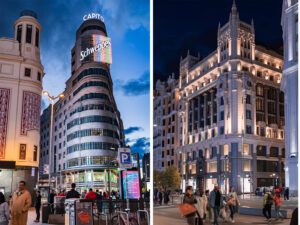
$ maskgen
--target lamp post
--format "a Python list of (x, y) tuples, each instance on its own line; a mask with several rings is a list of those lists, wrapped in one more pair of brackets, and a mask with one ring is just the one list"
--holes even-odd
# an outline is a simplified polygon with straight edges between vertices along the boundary
[(48, 179), (49, 191), (50, 193), (51, 185), (51, 159), (52, 155), (53, 137), (53, 125), (54, 107), (54, 101), (59, 98), (64, 98), (64, 94), (62, 93), (55, 97), (50, 95), (48, 91), (43, 91), (43, 94), (48, 97), (49, 100), (51, 104), (51, 108), (50, 123), (50, 133), (49, 154), (49, 174)]

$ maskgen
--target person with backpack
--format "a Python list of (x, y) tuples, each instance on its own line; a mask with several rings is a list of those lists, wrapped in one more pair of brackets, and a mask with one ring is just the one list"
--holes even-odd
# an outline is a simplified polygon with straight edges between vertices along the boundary
[(278, 220), (279, 216), (282, 220), (283, 218), (283, 217), (280, 211), (280, 208), (282, 204), (282, 200), (280, 195), (281, 191), (280, 189), (276, 189), (274, 198), (275, 208), (276, 220)]
[(239, 203), (237, 194), (232, 186), (229, 191), (229, 195), (228, 193), (229, 199), (228, 197), (227, 203), (229, 207), (230, 211), (230, 216), (232, 224), (233, 223), (235, 223), (234, 219), (234, 215), (237, 211), (237, 207), (239, 206)]
[(263, 199), (263, 214), (267, 219), (269, 224), (270, 222), (271, 224), (271, 211), (273, 203), (273, 197), (269, 189), (266, 188), (266, 192)]

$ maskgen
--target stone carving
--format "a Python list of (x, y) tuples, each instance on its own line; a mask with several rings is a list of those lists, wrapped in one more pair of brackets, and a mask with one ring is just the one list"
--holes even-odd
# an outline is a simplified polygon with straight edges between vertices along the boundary
[(8, 116), (9, 107), (10, 95), (10, 90), (8, 89), (0, 88), (0, 159), (3, 159), (5, 156), (6, 134), (7, 135)]

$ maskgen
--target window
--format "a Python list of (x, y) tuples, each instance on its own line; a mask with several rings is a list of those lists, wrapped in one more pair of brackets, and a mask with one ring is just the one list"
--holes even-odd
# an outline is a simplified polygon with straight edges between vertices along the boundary
[(265, 109), (264, 104), (264, 100), (259, 98), (257, 98), (256, 101), (256, 110), (262, 112), (264, 112)]
[(39, 30), (40, 29), (36, 28), (36, 32), (35, 41), (35, 46), (38, 47), (39, 47)]
[(22, 33), (22, 25), (18, 25), (17, 30), (17, 40), (20, 44), (21, 43)]
[(246, 95), (246, 104), (251, 104), (251, 96), (250, 95)]
[(220, 135), (223, 135), (224, 133), (224, 126), (221, 126), (220, 129)]
[(31, 43), (32, 35), (32, 25), (27, 25), (26, 28), (26, 43)]
[(223, 155), (226, 156), (227, 155), (228, 156), (229, 155), (229, 151), (228, 144), (227, 144), (223, 146)]
[(164, 151), (162, 151), (162, 158), (164, 158)]
[(20, 148), (19, 157), (20, 160), (25, 160), (26, 158), (26, 144), (20, 144)]
[(266, 151), (266, 149), (267, 151), (266, 146), (258, 145), (257, 148), (257, 156), (266, 156), (267, 155)]
[(250, 110), (246, 110), (246, 119), (252, 120), (251, 119), (251, 111)]
[(220, 114), (220, 119), (221, 121), (224, 120), (224, 111), (221, 111)]
[(38, 149), (38, 148), (35, 144), (34, 146), (33, 157), (33, 161), (37, 161)]
[(25, 68), (25, 74), (23, 74), (27, 77), (31, 77), (31, 69), (29, 68)]
[(252, 134), (252, 127), (248, 125), (246, 127), (246, 133), (248, 134)]
[(162, 167), (164, 167), (164, 162), (162, 162)]
[(263, 136), (264, 138), (265, 134), (265, 128), (261, 127), (263, 128), (260, 128), (260, 136)]
[(270, 150), (270, 157), (278, 157), (279, 155), (279, 148), (277, 147), (271, 147)]
[(256, 95), (259, 96), (264, 96), (264, 89), (262, 85), (257, 85), (256, 88)]
[(41, 81), (41, 73), (39, 71), (37, 75), (37, 80), (40, 81)]
[(220, 99), (220, 105), (224, 105), (224, 98), (222, 96)]

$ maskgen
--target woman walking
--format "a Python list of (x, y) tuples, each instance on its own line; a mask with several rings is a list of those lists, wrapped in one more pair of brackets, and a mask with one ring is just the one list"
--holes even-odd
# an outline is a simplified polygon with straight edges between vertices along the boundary
[(5, 200), (5, 197), (3, 193), (1, 191), (0, 193), (0, 225), (8, 225), (9, 223), (10, 216), (9, 212), (9, 208), (8, 204)]
[(239, 204), (238, 198), (236, 193), (233, 187), (231, 187), (229, 191), (229, 195), (228, 193), (229, 198), (227, 202), (228, 205), (230, 210), (230, 214), (231, 222), (234, 223), (235, 223), (234, 218), (234, 214), (236, 213), (237, 209), (237, 207)]
[[(183, 199), (183, 203), (185, 203), (195, 206), (193, 205), (197, 203), (197, 201), (195, 197), (192, 192), (192, 186), (188, 186), (186, 189), (186, 191), (185, 195)], [(197, 213), (193, 213), (191, 214), (190, 214), (186, 216), (188, 225), (195, 225), (195, 214)]]
[(280, 216), (281, 219), (283, 219), (283, 217), (280, 211), (280, 208), (282, 204), (282, 200), (280, 195), (281, 191), (277, 189), (276, 189), (274, 198), (275, 208), (276, 220), (278, 220)]

